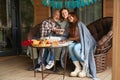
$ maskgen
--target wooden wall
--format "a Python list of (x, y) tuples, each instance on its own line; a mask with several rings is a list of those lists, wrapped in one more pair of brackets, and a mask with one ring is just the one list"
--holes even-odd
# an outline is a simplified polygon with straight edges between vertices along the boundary
[(113, 0), (103, 0), (103, 14), (104, 18), (106, 16), (113, 16)]
[(103, 16), (113, 16), (113, 48), (112, 49), (114, 50), (111, 51), (113, 55), (111, 55), (112, 59), (112, 80), (120, 80), (120, 74), (119, 76), (120, 72), (120, 67), (119, 69), (120, 65), (120, 0), (104, 0), (103, 3), (104, 3), (103, 6)]
[[(113, 0), (103, 0), (103, 17), (107, 17), (108, 16), (113, 17)], [(107, 55), (107, 66), (112, 66), (112, 53), (113, 49), (109, 50), (109, 51)]]
[(34, 0), (34, 25), (38, 24), (45, 19), (49, 17), (50, 10), (49, 7), (47, 7), (43, 6), (41, 2), (43, 1), (41, 0)]
[[(43, 1), (41, 0), (34, 0), (34, 21), (35, 25), (39, 23), (46, 18), (48, 18), (50, 15), (50, 8), (48, 7), (43, 6), (41, 2)], [(104, 18), (106, 16), (113, 16), (113, 0), (103, 0), (103, 14)]]

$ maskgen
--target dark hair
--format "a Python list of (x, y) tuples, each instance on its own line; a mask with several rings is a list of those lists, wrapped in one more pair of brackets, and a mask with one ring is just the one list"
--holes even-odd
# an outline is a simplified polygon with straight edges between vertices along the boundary
[(60, 11), (60, 18), (63, 22), (64, 18), (62, 15), (62, 11), (64, 10), (67, 10), (69, 14), (69, 10), (66, 8), (62, 8)]
[(71, 28), (71, 29), (74, 33), (75, 34), (76, 29), (78, 21), (79, 21), (79, 19), (76, 13), (74, 12), (69, 12), (69, 16), (70, 14), (74, 19), (74, 21), (73, 22), (69, 22), (69, 28)]
[(74, 18), (74, 22), (72, 23), (76, 23), (80, 20), (79, 19), (76, 13), (74, 12), (69, 12), (69, 16), (70, 15)]

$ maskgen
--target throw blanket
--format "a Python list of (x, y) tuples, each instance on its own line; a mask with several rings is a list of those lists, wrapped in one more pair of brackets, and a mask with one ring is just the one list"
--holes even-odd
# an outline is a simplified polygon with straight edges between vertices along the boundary
[(92, 78), (97, 80), (96, 73), (96, 67), (94, 58), (94, 54), (96, 47), (96, 42), (92, 36), (87, 28), (82, 22), (78, 22), (78, 25), (80, 36), (82, 48), (82, 54), (81, 52), (82, 55), (81, 56), (83, 61), (84, 61), (86, 68), (87, 75), (88, 77), (92, 77)]

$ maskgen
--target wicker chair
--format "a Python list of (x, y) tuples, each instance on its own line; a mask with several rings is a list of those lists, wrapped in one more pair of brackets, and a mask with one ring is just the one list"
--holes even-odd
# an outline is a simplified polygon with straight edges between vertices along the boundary
[(112, 17), (106, 17), (99, 19), (93, 22), (88, 25), (87, 26), (93, 36), (97, 42), (97, 46), (96, 51), (94, 56), (95, 58), (97, 72), (103, 72), (106, 68), (107, 67), (106, 63), (106, 59), (107, 53), (110, 49), (112, 46), (112, 39), (113, 35), (112, 30)]

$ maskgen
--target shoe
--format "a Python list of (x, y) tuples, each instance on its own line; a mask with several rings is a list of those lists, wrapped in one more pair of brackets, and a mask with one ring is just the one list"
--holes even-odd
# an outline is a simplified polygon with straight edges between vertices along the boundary
[[(28, 69), (28, 71), (33, 71), (34, 70), (34, 66), (30, 66)], [(35, 69), (40, 67), (39, 63), (38, 65), (37, 63), (35, 66)]]
[(78, 77), (82, 77), (80, 78), (86, 77), (86, 73), (83, 69), (83, 71), (79, 72)]
[(81, 70), (77, 68), (72, 72), (70, 74), (71, 77), (76, 77)]
[(73, 61), (73, 63), (75, 66), (75, 70), (72, 72), (70, 74), (71, 77), (76, 77), (81, 70), (81, 67), (79, 61)]
[(47, 65), (46, 64), (46, 69), (51, 69), (54, 65), (54, 61), (49, 61)]
[[(41, 73), (42, 69), (42, 66), (40, 66), (40, 67), (35, 69), (35, 71), (40, 71)], [(43, 70), (46, 70), (45, 66), (43, 64)]]
[(26, 70), (31, 71), (35, 70), (34, 69), (34, 68), (35, 67), (31, 66)]

